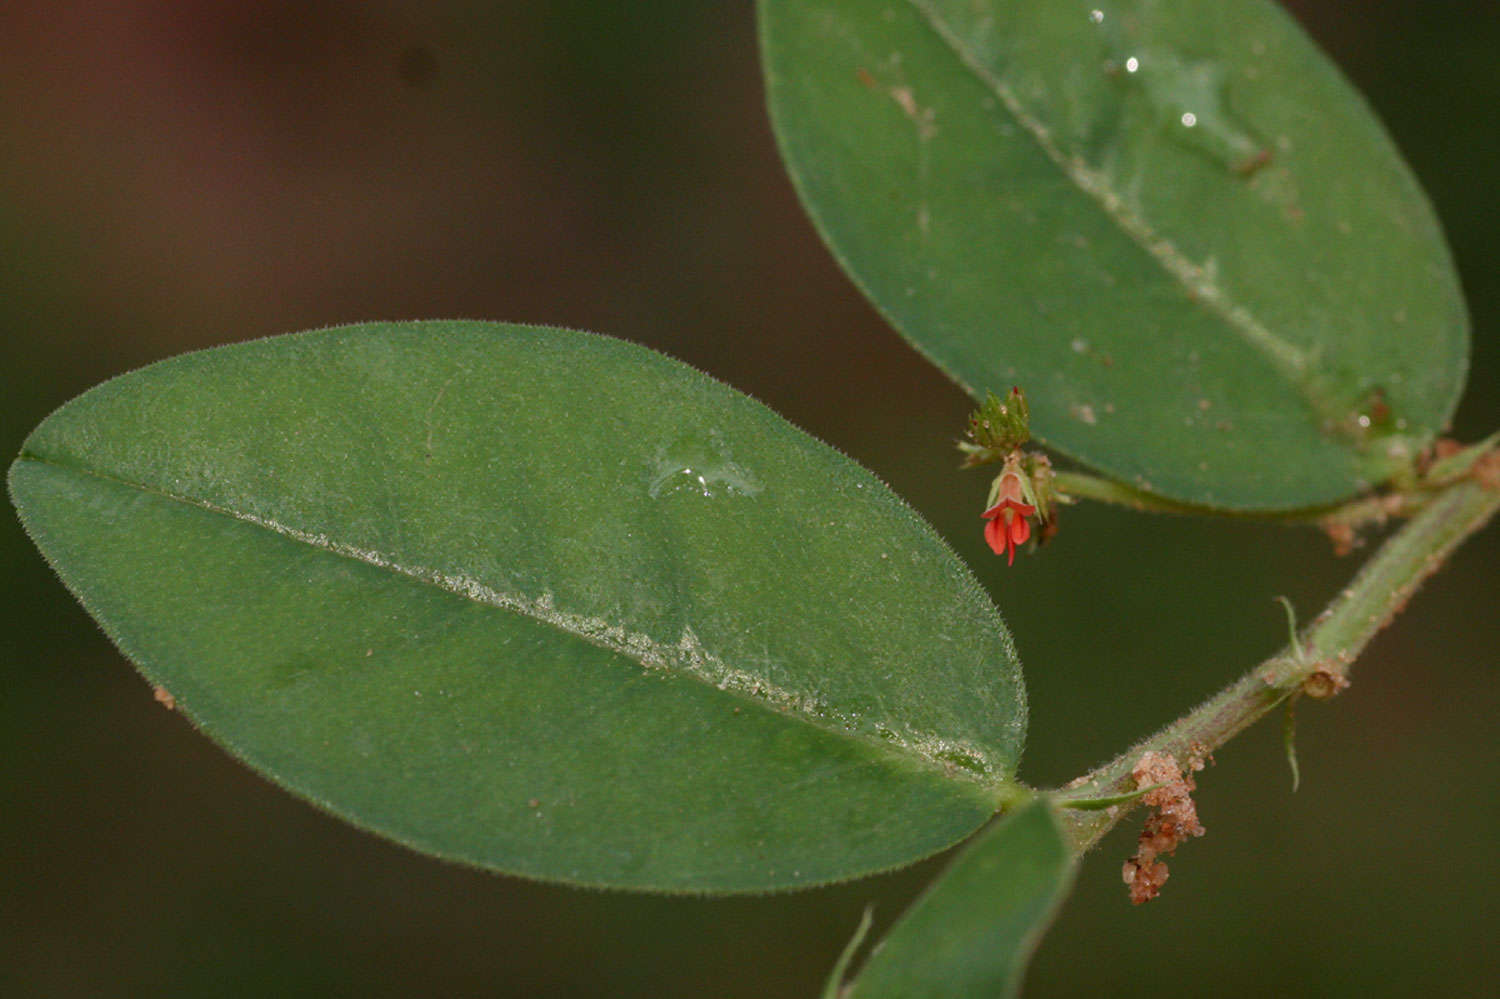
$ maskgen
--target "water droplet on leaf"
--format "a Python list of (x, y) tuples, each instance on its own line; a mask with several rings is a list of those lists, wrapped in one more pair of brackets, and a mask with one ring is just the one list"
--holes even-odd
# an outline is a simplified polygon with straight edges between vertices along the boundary
[(1138, 49), (1123, 62), (1128, 81), (1138, 89), (1172, 140), (1211, 157), (1233, 173), (1248, 176), (1271, 160), (1271, 146), (1257, 138), (1246, 124), (1237, 118), (1226, 103), (1226, 68), (1215, 62), (1189, 59), (1167, 48)]
[(648, 484), (648, 494), (653, 499), (684, 492), (705, 497), (730, 496), (734, 495), (753, 496), (762, 491), (763, 486), (751, 470), (735, 461), (721, 433), (711, 429), (706, 435), (687, 435), (657, 450), (651, 479)]

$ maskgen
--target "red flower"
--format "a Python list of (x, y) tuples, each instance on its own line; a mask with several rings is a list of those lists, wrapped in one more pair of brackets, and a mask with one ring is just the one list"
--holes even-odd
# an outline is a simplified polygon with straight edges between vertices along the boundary
[(996, 555), (1007, 554), (1007, 565), (1013, 565), (1015, 548), (1029, 539), (1032, 530), (1028, 518), (1036, 514), (1036, 506), (1025, 502), (1021, 475), (1016, 471), (1008, 469), (998, 478), (992, 498), (996, 501), (981, 515), (988, 521), (984, 532), (986, 540)]

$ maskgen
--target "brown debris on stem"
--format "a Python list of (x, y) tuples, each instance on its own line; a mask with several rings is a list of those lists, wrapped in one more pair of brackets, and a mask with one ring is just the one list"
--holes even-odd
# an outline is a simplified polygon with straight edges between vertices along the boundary
[(1141, 800), (1153, 809), (1139, 837), (1137, 853), (1125, 863), (1121, 874), (1129, 890), (1132, 903), (1139, 905), (1156, 897), (1169, 875), (1167, 865), (1157, 858), (1172, 855), (1184, 839), (1203, 835), (1206, 831), (1199, 821), (1190, 793), (1197, 788), (1191, 773), (1203, 769), (1203, 759), (1195, 758), (1188, 760), (1189, 772), (1185, 774), (1171, 755), (1148, 750), (1131, 771), (1137, 787), (1163, 785), (1144, 795)]
[(1482, 457), (1475, 463), (1472, 474), (1475, 480), (1483, 487), (1492, 491), (1500, 491), (1500, 450), (1494, 450)]
[(1343, 670), (1336, 664), (1324, 663), (1319, 665), (1303, 683), (1302, 692), (1312, 699), (1323, 700), (1331, 698), (1348, 687), (1350, 683)]
[(1322, 529), (1332, 543), (1336, 557), (1345, 557), (1363, 544), (1363, 540), (1359, 536), (1353, 526), (1344, 520), (1330, 518), (1321, 522)]

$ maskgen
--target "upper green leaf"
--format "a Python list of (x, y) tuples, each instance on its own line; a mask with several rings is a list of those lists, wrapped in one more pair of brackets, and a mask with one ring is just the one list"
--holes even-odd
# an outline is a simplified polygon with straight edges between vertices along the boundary
[(1467, 364), (1467, 320), (1454, 269), (1429, 206), (1392, 144), (1359, 96), (1277, 6), (1260, 0), (1138, 0), (1102, 5), (1035, 0), (761, 0), (761, 25), (769, 100), (783, 154), (814, 222), (853, 278), (899, 330), (977, 398), (1020, 384), (1028, 393), (1037, 437), (1139, 488), (1189, 503), (1243, 509), (1291, 508), (1338, 501), (1392, 474), (1443, 426), (1456, 403)]
[(623, 342), (581, 333), (483, 323), (415, 323), (354, 326), (235, 345), (175, 358), (103, 384), (54, 413), (29, 438), (8, 479), (32, 538), (113, 639), (200, 727), (254, 767), (338, 815), (428, 852), (521, 874), (583, 883), (670, 890), (752, 890), (828, 881), (899, 865), (958, 841), (993, 813), (1021, 750), (1025, 705), (1013, 648), (996, 610), (945, 544), (874, 476), (746, 397), (679, 363)]
[(1049, 802), (1039, 799), (976, 837), (933, 885), (918, 899), (877, 946), (847, 994), (849, 999), (998, 999), (1019, 994), (1026, 965), (1072, 883), (1076, 867)]

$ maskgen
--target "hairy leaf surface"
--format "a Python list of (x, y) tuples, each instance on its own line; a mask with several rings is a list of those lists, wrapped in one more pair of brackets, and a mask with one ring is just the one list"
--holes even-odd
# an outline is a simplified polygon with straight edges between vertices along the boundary
[(590, 334), (480, 322), (359, 325), (229, 346), (172, 359), (107, 382), (57, 411), (30, 436), (9, 477), (11, 493), (36, 544), (124, 652), (210, 736), (274, 780), (351, 821), (433, 854), (539, 878), (647, 889), (739, 892), (830, 881), (907, 863), (959, 840), (990, 816), (1021, 750), (1025, 711), (1018, 667), (1001, 617), (948, 547), (874, 476), (734, 390), (649, 350)]
[(1039, 799), (980, 834), (902, 917), (877, 946), (848, 993), (849, 999), (892, 999), (921, 996), (925, 999), (994, 999), (1019, 995), (1026, 966), (1072, 883), (1077, 860), (1069, 853), (1052, 807)]
[(1132, 485), (1173, 499), (1229, 509), (1295, 508), (1337, 501), (1389, 476), (1443, 427), (1457, 402), (1467, 364), (1467, 320), (1454, 268), (1427, 200), (1364, 101), (1278, 6), (1262, 0), (1132, 0), (1100, 5), (1033, 0), (761, 0), (761, 27), (768, 95), (782, 152), (815, 225), (859, 286), (904, 335), (976, 398), (1020, 384), (1028, 394), (1038, 437)]

